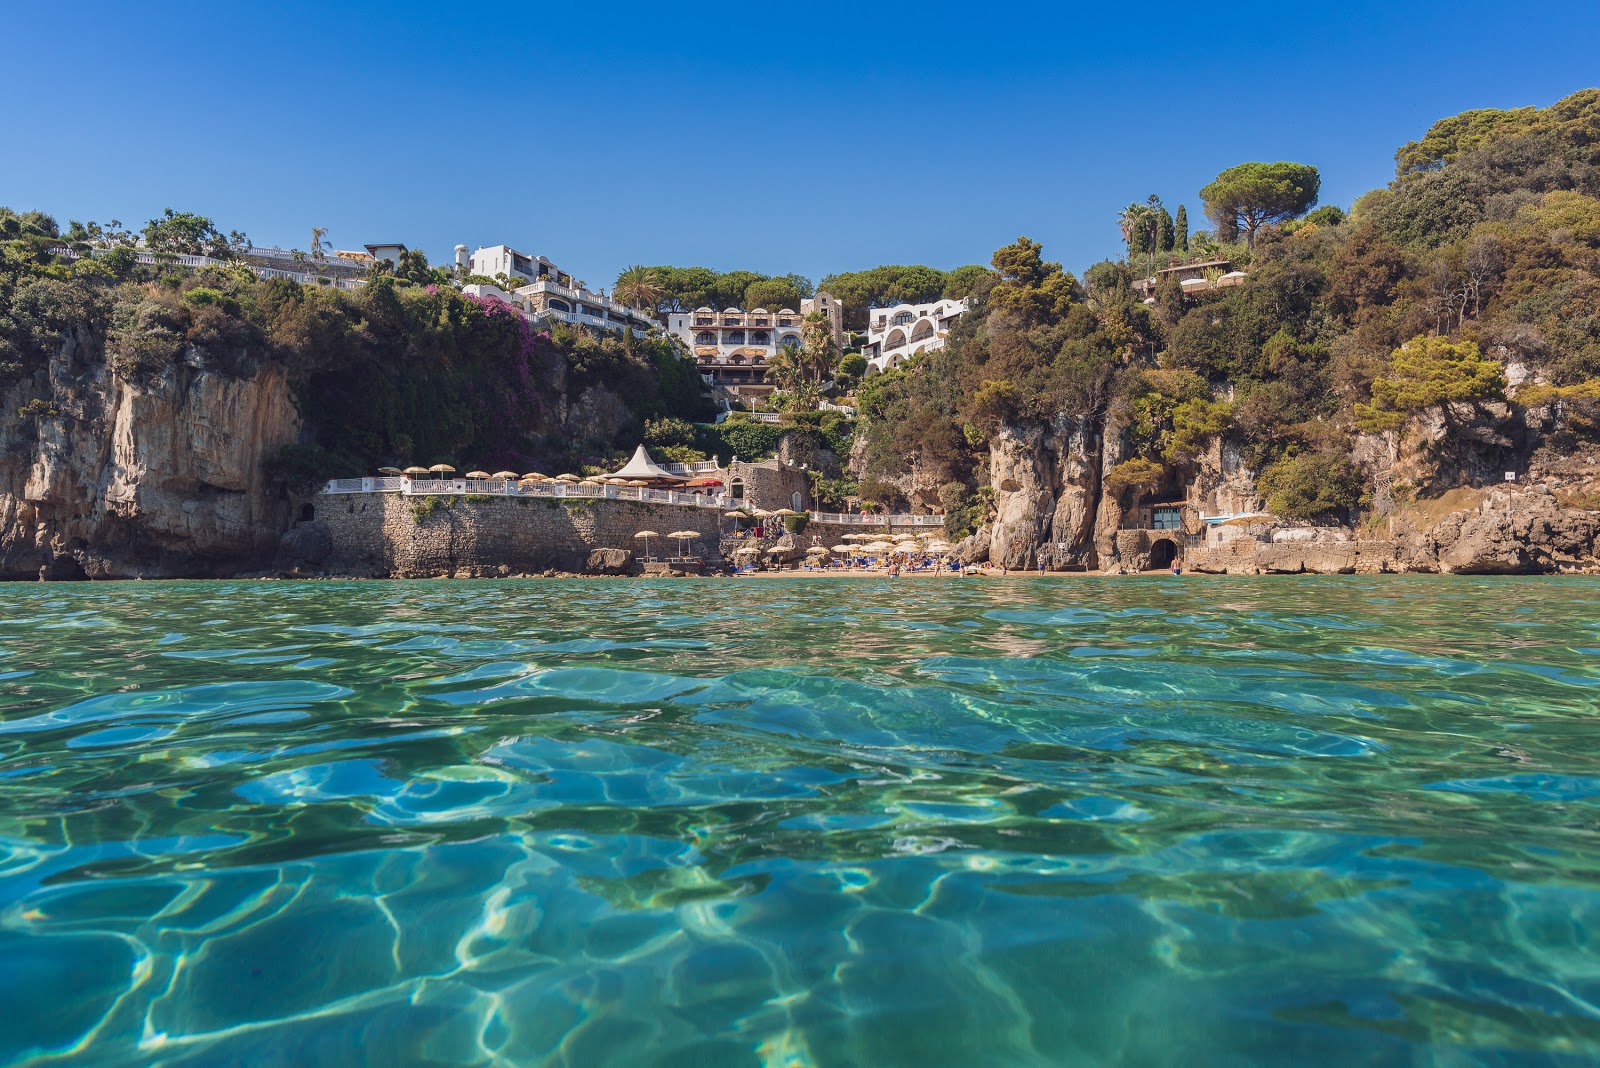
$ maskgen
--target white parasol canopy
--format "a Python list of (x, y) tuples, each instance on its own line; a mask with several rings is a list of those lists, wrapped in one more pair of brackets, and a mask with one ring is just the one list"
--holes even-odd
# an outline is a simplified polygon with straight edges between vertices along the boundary
[(657, 464), (649, 455), (644, 446), (640, 443), (629, 462), (623, 468), (611, 473), (610, 477), (617, 478), (684, 482), (689, 480), (689, 476), (675, 473)]

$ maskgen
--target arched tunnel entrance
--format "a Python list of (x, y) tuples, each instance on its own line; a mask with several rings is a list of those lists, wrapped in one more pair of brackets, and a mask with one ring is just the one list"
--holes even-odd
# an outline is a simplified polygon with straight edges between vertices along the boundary
[(1169, 570), (1177, 557), (1177, 545), (1169, 538), (1159, 538), (1152, 544), (1148, 559), (1148, 568), (1152, 570)]

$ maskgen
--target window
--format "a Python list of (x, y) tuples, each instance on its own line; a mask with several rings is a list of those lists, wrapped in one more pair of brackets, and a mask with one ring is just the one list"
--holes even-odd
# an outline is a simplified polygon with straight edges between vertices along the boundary
[(707, 331), (703, 331), (695, 336), (695, 343), (701, 345), (712, 345), (716, 344), (716, 338), (715, 334)]
[(1181, 530), (1181, 509), (1173, 507), (1157, 507), (1152, 510), (1151, 528), (1159, 530)]

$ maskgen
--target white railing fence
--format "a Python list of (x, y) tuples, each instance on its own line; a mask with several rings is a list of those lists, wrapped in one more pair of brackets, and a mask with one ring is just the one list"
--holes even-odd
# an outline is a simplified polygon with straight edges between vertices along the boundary
[[(744, 503), (721, 494), (701, 494), (676, 490), (554, 482), (524, 485), (512, 479), (414, 479), (399, 477), (329, 479), (320, 492), (326, 495), (369, 493), (398, 493), (404, 496), (457, 495), (478, 495), (535, 498), (623, 500), (724, 510), (742, 507)], [(939, 515), (829, 513), (807, 512), (812, 523), (893, 529), (943, 527), (944, 517)], [(677, 465), (693, 468), (707, 465)]]
[[(135, 260), (143, 266), (180, 266), (194, 268), (241, 264), (263, 279), (285, 278), (307, 285), (319, 285), (348, 290), (361, 289), (365, 283), (361, 279), (335, 278), (321, 274), (314, 270), (294, 271), (255, 265), (236, 260), (226, 261), (197, 255), (157, 253), (144, 249), (133, 249)], [(65, 246), (51, 248), (51, 253), (71, 259), (80, 259), (83, 254)], [(116, 250), (101, 248), (91, 248), (88, 253), (94, 258), (104, 258)]]

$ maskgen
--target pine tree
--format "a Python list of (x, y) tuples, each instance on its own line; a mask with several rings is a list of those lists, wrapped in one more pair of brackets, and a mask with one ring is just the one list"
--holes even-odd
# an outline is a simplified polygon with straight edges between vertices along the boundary
[(1175, 221), (1175, 249), (1182, 251), (1188, 251), (1189, 245), (1189, 234), (1186, 207), (1180, 204), (1177, 210)]

